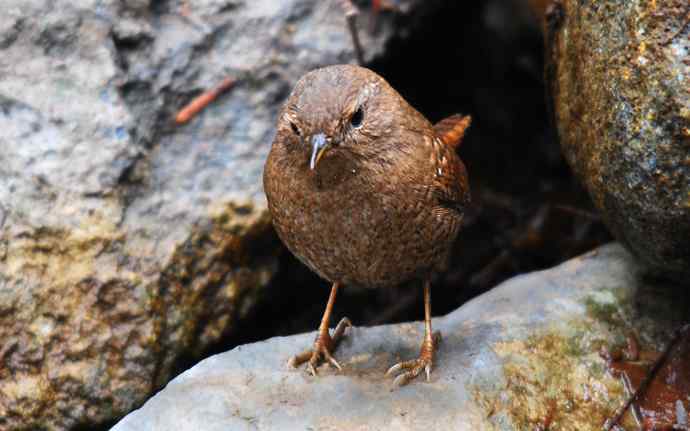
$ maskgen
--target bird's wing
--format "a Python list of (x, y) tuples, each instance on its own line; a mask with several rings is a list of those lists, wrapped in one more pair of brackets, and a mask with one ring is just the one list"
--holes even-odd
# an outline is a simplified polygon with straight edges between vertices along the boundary
[(465, 166), (455, 152), (471, 122), (471, 117), (456, 114), (442, 120), (433, 126), (435, 136), (434, 143), (436, 158), (436, 170), (434, 178), (434, 193), (437, 197), (440, 207), (459, 212), (461, 215), (470, 202), (470, 196), (468, 180)]
[(455, 114), (442, 120), (434, 125), (433, 128), (436, 135), (445, 144), (453, 148), (457, 148), (462, 141), (465, 131), (469, 126), (471, 122), (471, 116), (464, 116), (460, 114)]
[(448, 145), (439, 136), (435, 136), (434, 145), (435, 172), (433, 173), (432, 190), (438, 201), (439, 208), (446, 209), (462, 214), (470, 202), (470, 194), (468, 180), (465, 166), (456, 153), (454, 147)]

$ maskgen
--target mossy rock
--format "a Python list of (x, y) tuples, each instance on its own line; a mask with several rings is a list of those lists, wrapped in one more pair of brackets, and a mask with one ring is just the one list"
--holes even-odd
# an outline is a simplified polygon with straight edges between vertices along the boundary
[(563, 153), (575, 173), (585, 186), (612, 233), (655, 273), (687, 283), (690, 278), (690, 28), (687, 18), (687, 1), (616, 0), (601, 2), (585, 2), (577, 0), (559, 0), (554, 3), (546, 17), (546, 79), (555, 121)]

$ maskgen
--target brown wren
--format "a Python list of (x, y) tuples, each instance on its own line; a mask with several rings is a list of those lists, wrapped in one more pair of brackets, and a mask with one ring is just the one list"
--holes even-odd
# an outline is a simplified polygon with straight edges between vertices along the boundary
[(339, 286), (356, 285), (373, 288), (398, 285), (411, 280), (423, 282), (425, 305), (425, 334), (418, 359), (397, 363), (387, 371), (387, 375), (399, 373), (394, 382), (401, 386), (424, 371), (429, 380), (437, 335), (431, 333), (430, 282), (432, 274), (443, 269), (452, 245), (458, 234), (470, 196), (466, 169), (455, 151), (470, 123), (470, 117), (454, 115), (432, 126), (426, 118), (412, 107), (380, 76), (365, 68), (349, 65), (337, 65), (310, 71), (299, 80), (279, 116), (276, 135), (266, 162), (263, 180), (269, 208), (276, 231), (289, 250), (318, 275), (332, 283), (331, 293), (312, 349), (291, 358), (290, 362), (294, 367), (306, 361), (313, 375), (319, 360), (324, 359), (340, 370), (341, 366), (331, 355), (351, 321), (342, 318), (332, 337), (329, 333), (330, 316)]

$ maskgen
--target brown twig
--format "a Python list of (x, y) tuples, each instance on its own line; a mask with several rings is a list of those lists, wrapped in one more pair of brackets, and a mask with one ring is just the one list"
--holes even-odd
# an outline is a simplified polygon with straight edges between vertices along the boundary
[(606, 431), (610, 431), (615, 426), (616, 426), (628, 409), (638, 398), (644, 394), (658, 372), (665, 363), (670, 353), (678, 343), (683, 335), (690, 330), (690, 324), (687, 324), (676, 330), (671, 340), (657, 359), (648, 373), (638, 387), (626, 401), (617, 411), (613, 418), (608, 420), (604, 424), (603, 429)]
[(375, 318), (369, 320), (366, 324), (368, 326), (374, 326), (389, 322), (400, 313), (413, 305), (419, 298), (419, 289), (414, 289), (416, 290), (404, 294), (396, 300), (392, 306), (387, 307), (381, 312), (377, 314)]
[(522, 250), (531, 249), (539, 246), (543, 241), (543, 229), (550, 211), (550, 204), (543, 204), (528, 221), (527, 225), (523, 227), (517, 232), (513, 234), (509, 244), (493, 259), (484, 267), (471, 277), (470, 284), (476, 286), (485, 286), (495, 279), (500, 271), (508, 265), (515, 262), (513, 252)]
[(371, 5), (371, 12), (369, 26), (369, 34), (376, 34), (378, 30), (378, 16), (380, 12), (381, 8), (381, 0), (372, 0)]
[(569, 205), (561, 204), (557, 204), (552, 207), (558, 210), (592, 220), (597, 221), (601, 219), (597, 214), (578, 208)]
[(400, 9), (396, 1), (390, 0), (372, 0), (371, 3), (369, 25), (369, 33), (373, 35), (377, 34), (379, 29), (380, 13), (386, 11), (395, 12), (399, 12)]
[(359, 11), (355, 5), (353, 4), (351, 0), (338, 0), (345, 14), (349, 31), (351, 35), (358, 63), (360, 65), (364, 65), (364, 59), (363, 50), (359, 38), (356, 22)]
[(234, 85), (236, 81), (233, 77), (226, 77), (220, 84), (196, 97), (182, 109), (178, 113), (175, 118), (175, 122), (178, 124), (183, 124), (189, 121), (203, 109), (213, 101), (221, 94), (226, 91)]
[(478, 271), (470, 278), (469, 283), (472, 286), (477, 286), (485, 288), (498, 277), (499, 272), (509, 264), (514, 264), (514, 259), (510, 251), (504, 249), (487, 264), (482, 269)]

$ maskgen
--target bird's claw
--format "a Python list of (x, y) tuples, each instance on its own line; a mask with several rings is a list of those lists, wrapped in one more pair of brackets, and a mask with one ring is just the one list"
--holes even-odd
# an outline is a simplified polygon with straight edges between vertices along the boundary
[(426, 380), (430, 381), (431, 372), (433, 364), (433, 353), (440, 341), (440, 332), (435, 332), (430, 343), (426, 342), (422, 344), (419, 358), (398, 363), (389, 368), (385, 375), (390, 376), (397, 374), (399, 372), (404, 371), (396, 376), (394, 380), (394, 385), (399, 386), (404, 386), (420, 374), (424, 369), (426, 376)]
[(401, 362), (393, 366), (386, 372), (386, 376), (391, 376), (402, 370), (408, 370), (397, 375), (394, 381), (394, 385), (399, 386), (403, 386), (420, 374), (422, 370), (425, 370), (427, 379), (429, 381), (431, 372), (432, 362), (431, 358), (421, 358), (413, 360)]
[(294, 368), (299, 367), (303, 362), (308, 362), (307, 369), (312, 376), (316, 376), (318, 367), (320, 360), (324, 359), (330, 364), (342, 372), (342, 367), (332, 355), (332, 350), (333, 352), (344, 335), (345, 329), (352, 326), (351, 321), (347, 318), (343, 318), (338, 324), (332, 336), (329, 333), (327, 328), (318, 334), (312, 348), (290, 358), (287, 364)]

